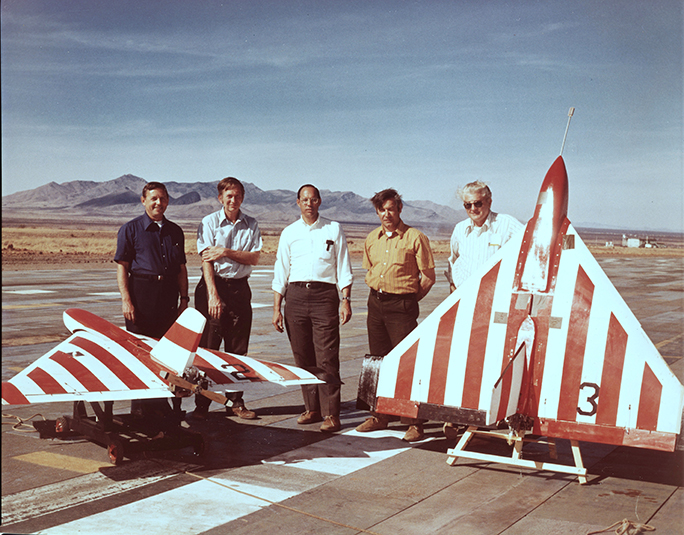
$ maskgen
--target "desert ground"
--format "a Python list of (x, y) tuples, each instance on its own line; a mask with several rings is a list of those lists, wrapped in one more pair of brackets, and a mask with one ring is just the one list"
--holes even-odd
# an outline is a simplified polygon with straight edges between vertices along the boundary
[[(71, 264), (76, 266), (85, 264), (105, 266), (112, 262), (116, 247), (117, 231), (121, 222), (89, 220), (78, 218), (72, 221), (58, 220), (34, 221), (16, 218), (9, 219), (3, 218), (2, 239), (2, 270), (43, 269), (53, 268), (56, 264), (64, 268)], [(672, 242), (665, 248), (645, 248), (605, 247), (605, 242), (614, 239), (613, 235), (602, 236), (593, 232), (583, 238), (594, 255), (673, 257), (684, 257), (684, 243)], [(259, 264), (266, 265), (273, 264), (282, 227), (265, 225), (261, 227), (264, 244)], [(352, 257), (356, 257), (362, 254), (364, 240), (372, 225), (344, 225)], [(199, 265), (199, 258), (196, 253), (195, 242), (196, 222), (180, 222), (186, 237), (186, 251), (189, 265)], [(446, 258), (450, 252), (448, 236), (431, 237), (431, 245), (436, 258)]]

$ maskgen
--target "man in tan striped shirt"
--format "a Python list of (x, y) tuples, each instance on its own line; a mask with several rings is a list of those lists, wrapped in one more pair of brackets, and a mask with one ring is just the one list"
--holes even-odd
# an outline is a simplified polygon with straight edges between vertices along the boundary
[[(428, 293), (435, 282), (435, 265), (428, 238), (421, 232), (405, 224), (400, 217), (403, 205), (400, 195), (393, 189), (387, 189), (375, 194), (371, 201), (375, 207), (382, 225), (373, 230), (365, 240), (363, 266), (367, 271), (365, 282), (370, 287), (367, 322), (370, 355), (385, 356), (416, 327), (419, 314), (418, 302)], [(386, 428), (391, 418), (387, 415), (375, 414), (356, 428), (360, 433)], [(423, 420), (413, 420), (403, 440), (412, 441), (423, 439)]]

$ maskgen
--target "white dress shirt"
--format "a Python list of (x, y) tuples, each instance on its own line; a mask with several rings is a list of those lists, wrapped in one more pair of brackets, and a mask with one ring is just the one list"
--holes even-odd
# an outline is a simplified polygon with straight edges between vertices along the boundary
[[(252, 252), (261, 251), (263, 244), (258, 224), (254, 218), (239, 211), (237, 220), (233, 223), (226, 217), (224, 209), (219, 210), (204, 217), (198, 228), (197, 237), (197, 248), (199, 253), (212, 246), (218, 246), (238, 251)], [(254, 266), (237, 262), (226, 257), (223, 257), (213, 262), (215, 274), (228, 279), (248, 277), (251, 273)]]
[(339, 223), (320, 217), (310, 226), (301, 218), (284, 229), (281, 233), (274, 270), (273, 290), (284, 296), (289, 282), (308, 282), (315, 281), (336, 284), (340, 290), (351, 285), (353, 280), (350, 257), (345, 236)]
[(447, 276), (456, 287), (463, 283), (474, 271), (495, 253), (513, 236), (525, 227), (512, 216), (490, 212), (485, 222), (481, 227), (476, 227), (470, 218), (460, 222), (456, 225), (451, 237), (451, 251)]

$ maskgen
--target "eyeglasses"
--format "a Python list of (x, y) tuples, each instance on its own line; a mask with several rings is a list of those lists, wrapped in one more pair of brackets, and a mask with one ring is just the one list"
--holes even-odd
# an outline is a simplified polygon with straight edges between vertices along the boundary
[(477, 201), (472, 203), (466, 202), (464, 202), (463, 205), (466, 210), (469, 210), (471, 207), (472, 206), (476, 208), (479, 208), (483, 206), (483, 201)]

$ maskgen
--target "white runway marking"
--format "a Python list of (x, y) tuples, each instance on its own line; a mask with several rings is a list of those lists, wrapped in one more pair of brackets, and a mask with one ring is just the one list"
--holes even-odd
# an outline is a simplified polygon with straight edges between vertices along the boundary
[(233, 491), (222, 485), (227, 485), (251, 494), (262, 497), (274, 502), (280, 502), (294, 495), (295, 493), (252, 485), (214, 477), (219, 484), (206, 480), (197, 482), (108, 511), (51, 528), (42, 532), (51, 535), (71, 535), (75, 533), (101, 533), (104, 526), (109, 535), (127, 535), (138, 532), (147, 533), (172, 533), (197, 534), (231, 521), (269, 505), (268, 502)]
[(14, 294), (27, 295), (41, 294), (48, 293), (56, 293), (56, 291), (52, 290), (33, 289), (19, 290), (4, 290), (3, 288), (3, 292)]
[(53, 484), (7, 496), (2, 498), (2, 524), (9, 524), (23, 521), (87, 503), (151, 484), (176, 475), (189, 467), (189, 465), (177, 464), (160, 470), (158, 465), (152, 461), (137, 465), (138, 470), (137, 474), (128, 476), (121, 481), (114, 481), (101, 472), (93, 473), (73, 478), (60, 483)]
[[(183, 533), (193, 535), (207, 531), (268, 506), (267, 500), (277, 503), (316, 487), (321, 483), (311, 483), (298, 491), (284, 490), (293, 487), (286, 477), (274, 481), (274, 487), (251, 485), (232, 480), (228, 470), (221, 474), (119, 507), (39, 532), (48, 535), (70, 535), (74, 533), (98, 533), (107, 525), (107, 534), (124, 535), (138, 531), (157, 533), (178, 531), (178, 526), (183, 526)], [(263, 461), (262, 465), (278, 465), (291, 468), (309, 470), (341, 477), (362, 469), (389, 458), (409, 449), (411, 445), (401, 441), (402, 432), (389, 430), (361, 433), (351, 430), (314, 444)], [(77, 505), (64, 491), (62, 499), (66, 502), (61, 508)], [(263, 499), (258, 499), (232, 490), (227, 486)], [(293, 472), (292, 477), (299, 480), (297, 473)], [(3, 515), (5, 511), (5, 503), (3, 499)], [(253, 469), (259, 470), (259, 464)]]
[(113, 291), (109, 292), (98, 292), (90, 293), (87, 295), (95, 296), (114, 297), (112, 296), (120, 297), (120, 292), (116, 291)]

